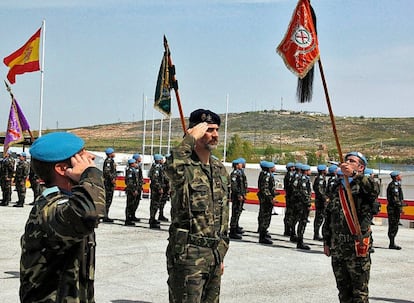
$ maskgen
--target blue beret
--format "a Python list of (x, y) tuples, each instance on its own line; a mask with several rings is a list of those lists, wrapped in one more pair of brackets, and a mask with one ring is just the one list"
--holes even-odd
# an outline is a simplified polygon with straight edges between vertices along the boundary
[(331, 174), (337, 171), (338, 170), (338, 166), (336, 165), (331, 165), (330, 167), (329, 165), (328, 172), (329, 173)]
[(233, 160), (232, 163), (234, 165), (242, 163), (240, 160), (240, 158)]
[(142, 156), (138, 153), (136, 153), (133, 155), (133, 159), (137, 160), (138, 159)]
[(245, 159), (241, 157), (239, 158), (240, 162), (240, 163), (245, 164), (246, 163), (246, 159)]
[(317, 170), (320, 171), (325, 171), (327, 167), (325, 164), (320, 164), (317, 166)]
[(365, 168), (364, 173), (366, 175), (371, 175), (373, 173), (373, 169), (369, 168)]
[(306, 170), (310, 170), (311, 169), (309, 165), (305, 164), (302, 164), (304, 165), (301, 165), (301, 170), (306, 171)]
[(105, 151), (105, 153), (109, 155), (110, 154), (114, 153), (114, 149), (109, 147), (109, 149), (108, 147)]
[(128, 159), (128, 164), (136, 163), (136, 160), (134, 159)]
[(363, 154), (359, 152), (348, 152), (350, 153), (346, 154), (345, 159), (346, 161), (349, 156), (355, 156), (359, 158), (364, 164), (366, 167), (368, 163), (367, 160)]
[(30, 149), (31, 158), (46, 162), (57, 162), (65, 160), (71, 157), (80, 151), (84, 146), (84, 141), (80, 138), (72, 133), (64, 132), (57, 132), (44, 135), (35, 140)]
[(343, 174), (342, 170), (340, 169), (337, 170), (337, 175), (342, 176)]
[(25, 157), (27, 157), (27, 154), (24, 152), (22, 152), (18, 155)]
[(163, 158), (164, 157), (160, 154), (154, 154), (153, 158), (155, 159), (153, 160), (159, 161), (157, 160), (162, 160)]
[(400, 173), (399, 171), (392, 171), (390, 174), (391, 177), (395, 177), (401, 174)]
[(263, 168), (272, 168), (276, 165), (272, 162), (268, 161), (260, 161), (260, 166)]
[(209, 110), (201, 109), (197, 109), (190, 114), (189, 123), (189, 128), (191, 128), (200, 123), (205, 122), (209, 124), (216, 124), (220, 127), (221, 120), (219, 116), (215, 113)]
[(292, 162), (290, 162), (286, 164), (286, 168), (290, 168), (295, 166), (296, 165)]

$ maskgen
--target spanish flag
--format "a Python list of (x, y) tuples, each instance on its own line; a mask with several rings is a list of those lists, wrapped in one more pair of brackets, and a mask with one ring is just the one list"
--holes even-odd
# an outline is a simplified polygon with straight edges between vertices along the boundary
[(40, 27), (39, 29), (23, 46), (13, 53), (3, 59), (4, 64), (10, 68), (10, 69), (7, 75), (7, 78), (11, 84), (14, 84), (16, 75), (21, 74), (28, 72), (40, 71), (39, 56), (39, 49), (41, 29)]

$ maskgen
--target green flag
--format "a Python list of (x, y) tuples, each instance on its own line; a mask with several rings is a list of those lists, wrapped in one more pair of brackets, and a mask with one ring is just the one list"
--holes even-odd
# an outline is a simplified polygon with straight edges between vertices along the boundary
[(154, 103), (154, 107), (159, 111), (168, 117), (170, 116), (171, 112), (171, 89), (173, 88), (172, 81), (172, 76), (173, 76), (169, 67), (168, 59), (169, 53), (168, 45), (164, 53), (159, 71), (155, 93)]

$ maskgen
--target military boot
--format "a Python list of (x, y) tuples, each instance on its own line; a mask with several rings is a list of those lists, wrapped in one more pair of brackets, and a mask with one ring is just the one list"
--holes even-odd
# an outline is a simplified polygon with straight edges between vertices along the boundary
[(401, 247), (395, 244), (395, 240), (394, 240), (395, 238), (394, 237), (390, 237), (390, 240), (389, 249), (401, 250)]
[(150, 228), (153, 229), (160, 229), (160, 222), (154, 219), (150, 219), (149, 222)]
[(237, 226), (236, 231), (238, 234), (242, 234), (241, 235), (245, 233), (243, 229), (243, 227)]
[(16, 202), (13, 206), (14, 207), (23, 207), (24, 206), (24, 202), (18, 202), (20, 201)]
[(168, 218), (165, 217), (163, 213), (163, 210), (160, 210), (158, 220), (159, 221), (165, 222), (169, 222)]
[(314, 234), (313, 239), (314, 240), (321, 241), (324, 239), (318, 235), (320, 234)]
[(309, 246), (304, 244), (302, 239), (298, 239), (297, 245), (297, 249), (308, 250), (310, 250), (310, 247)]
[(273, 244), (273, 240), (272, 242), (269, 238), (266, 237), (267, 232), (261, 232), (259, 238), (259, 243), (264, 244), (269, 244), (267, 245)]
[(230, 228), (229, 238), (234, 239), (238, 239), (238, 240), (242, 239), (242, 237), (238, 232), (237, 234), (237, 229), (235, 228)]

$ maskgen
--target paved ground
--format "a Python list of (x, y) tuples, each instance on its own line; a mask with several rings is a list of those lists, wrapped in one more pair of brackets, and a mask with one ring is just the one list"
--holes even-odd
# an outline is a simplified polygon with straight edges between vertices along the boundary
[[(225, 273), (222, 280), (221, 303), (282, 302), (337, 302), (337, 292), (329, 258), (323, 255), (321, 242), (311, 240), (313, 229), (309, 223), (305, 236), (305, 242), (311, 245), (311, 251), (307, 252), (296, 250), (295, 245), (282, 236), (283, 230), (282, 220), (284, 215), (273, 216), (270, 231), (275, 241), (272, 246), (258, 245), (257, 224), (257, 207), (249, 205), (242, 215), (241, 224), (248, 231), (242, 241), (232, 241), (225, 262)], [(167, 243), (167, 224), (162, 225), (161, 230), (149, 230), (147, 222), (149, 211), (149, 201), (144, 198), (138, 210), (138, 216), (144, 219), (134, 227), (123, 227), (125, 196), (116, 195), (109, 215), (117, 220), (112, 224), (101, 224), (97, 230), (96, 302), (101, 303), (163, 303), (168, 302), (165, 250)], [(372, 264), (370, 287), (370, 302), (414, 303), (414, 297), (414, 229), (402, 227), (397, 237), (397, 243), (403, 247), (402, 251), (388, 250), (387, 226), (378, 224), (373, 227), (375, 252), (372, 256)], [(0, 303), (11, 303), (18, 302), (20, 244), (19, 242), (30, 208), (27, 204), (23, 209), (10, 207), (0, 207), (0, 215), (2, 226), (0, 233), (1, 252), (0, 257)], [(30, 191), (27, 200), (31, 201)]]

